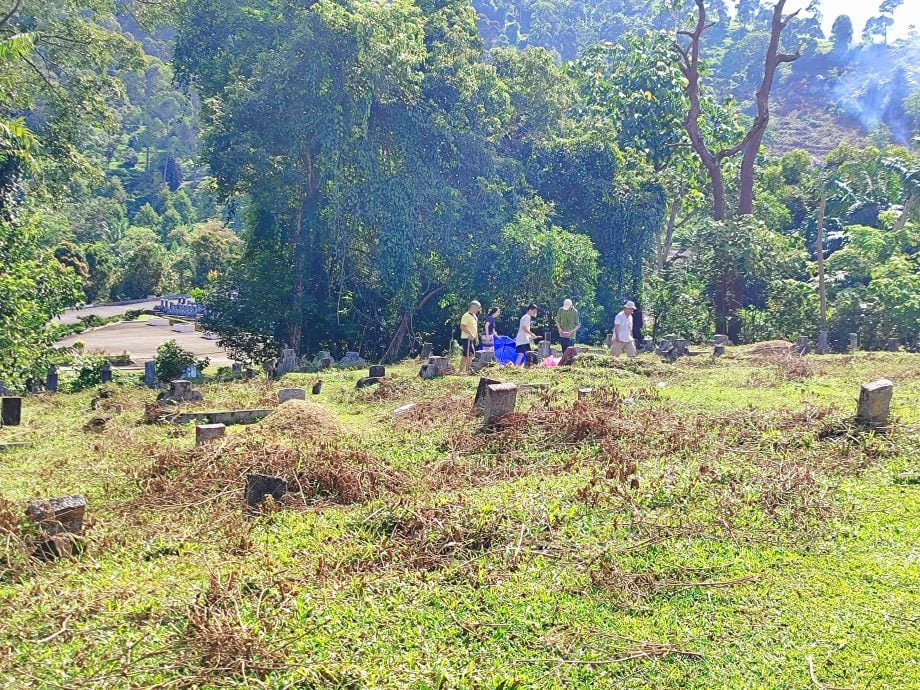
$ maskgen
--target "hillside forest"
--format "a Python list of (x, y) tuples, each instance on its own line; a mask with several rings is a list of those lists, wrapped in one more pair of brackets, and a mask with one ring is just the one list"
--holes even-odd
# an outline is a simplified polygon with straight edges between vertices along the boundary
[(412, 352), (423, 341), (446, 347), (469, 300), (504, 309), (498, 330), (508, 332), (528, 302), (540, 304), (542, 326), (564, 297), (576, 300), (587, 340), (602, 341), (624, 299), (640, 301), (654, 337), (673, 332), (698, 341), (723, 332), (740, 343), (828, 332), (839, 349), (852, 331), (870, 348), (895, 335), (910, 349), (920, 346), (920, 33), (890, 39), (893, 15), (904, 0), (883, 0), (863, 31), (841, 15), (827, 34), (820, 0), (740, 0), (732, 12), (725, 0), (353, 0), (1, 0), (0, 25), (0, 379), (14, 385), (45, 365), (57, 333), (49, 320), (68, 306), (182, 292), (207, 304), (206, 324), (240, 360), (261, 362), (286, 345), (300, 351), (359, 349), (370, 358), (392, 360)]

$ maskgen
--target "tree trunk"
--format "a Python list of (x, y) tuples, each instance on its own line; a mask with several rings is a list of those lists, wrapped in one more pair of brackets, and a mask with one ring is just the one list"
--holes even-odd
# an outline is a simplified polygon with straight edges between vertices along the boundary
[(301, 354), (303, 309), (305, 290), (305, 279), (307, 252), (307, 234), (310, 230), (310, 222), (304, 224), (304, 216), (308, 215), (311, 222), (315, 220), (315, 213), (308, 212), (315, 209), (316, 204), (315, 193), (316, 195), (313, 156), (308, 152), (304, 157), (304, 165), (306, 177), (306, 184), (298, 204), (293, 241), (293, 275), (290, 319), (288, 332), (289, 346), (299, 355)]
[(902, 211), (897, 220), (894, 227), (894, 232), (899, 232), (903, 230), (906, 225), (908, 219), (913, 207), (915, 201), (916, 193), (910, 193), (907, 198), (902, 209)]
[(672, 246), (673, 235), (676, 225), (676, 218), (679, 211), (682, 200), (681, 195), (676, 195), (671, 201), (666, 225), (663, 238), (659, 237), (656, 255), (657, 273), (661, 274), (663, 270)]
[(823, 186), (819, 203), (816, 234), (815, 247), (818, 271), (818, 280), (820, 304), (819, 324), (819, 330), (826, 330), (826, 287), (825, 282), (824, 259), (823, 241), (824, 235), (824, 225), (827, 197), (826, 188)]
[(423, 308), (431, 298), (444, 289), (443, 287), (437, 287), (429, 290), (420, 298), (418, 303), (413, 307), (404, 312), (399, 324), (389, 345), (381, 360), (383, 362), (389, 362), (397, 359), (409, 330), (413, 315)]

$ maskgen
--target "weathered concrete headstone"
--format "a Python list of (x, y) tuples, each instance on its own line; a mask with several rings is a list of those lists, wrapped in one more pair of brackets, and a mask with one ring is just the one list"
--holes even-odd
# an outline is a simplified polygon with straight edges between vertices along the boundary
[(344, 357), (339, 361), (339, 365), (344, 366), (357, 366), (364, 365), (365, 361), (360, 356), (358, 352), (352, 351), (347, 351)]
[(886, 350), (892, 352), (897, 352), (900, 347), (900, 340), (897, 336), (892, 338), (888, 338), (886, 342)]
[(197, 366), (193, 365), (187, 365), (183, 370), (181, 376), (182, 379), (197, 379), (199, 376), (199, 372)]
[(196, 425), (195, 429), (196, 435), (196, 446), (200, 446), (210, 441), (218, 439), (224, 436), (226, 431), (226, 426), (221, 423), (217, 424), (204, 424)]
[(3, 382), (4, 381), (0, 381), (0, 396), (4, 396), (8, 395), (12, 392), (6, 388)]
[(613, 335), (614, 334), (610, 333), (606, 335), (605, 342), (604, 344), (606, 349), (608, 349), (612, 346), (613, 340)]
[(808, 354), (810, 350), (810, 344), (809, 340), (807, 336), (799, 336), (796, 341), (795, 348), (795, 352), (800, 355)]
[(281, 404), (293, 399), (302, 400), (306, 400), (306, 390), (302, 388), (284, 388), (278, 391), (278, 402)]
[(486, 426), (491, 426), (500, 420), (505, 416), (515, 410), (518, 387), (512, 383), (489, 384), (486, 389), (484, 412), (484, 422)]
[(487, 365), (495, 361), (495, 356), (494, 349), (488, 349), (484, 350), (480, 350), (476, 351), (475, 356), (470, 368), (473, 373), (477, 373), (483, 369)]
[(171, 381), (169, 390), (161, 392), (156, 399), (159, 401), (171, 401), (175, 403), (184, 402), (195, 402), (203, 400), (202, 394), (193, 389), (190, 381), (182, 379)]
[(594, 392), (594, 388), (585, 387), (583, 388), (579, 388), (578, 391), (577, 398), (580, 400), (585, 398), (589, 396)]
[(319, 380), (314, 383), (312, 387), (312, 391), (311, 391), (313, 395), (319, 395), (321, 392), (323, 384), (323, 380)]
[(853, 353), (858, 349), (858, 333), (850, 333), (848, 341), (848, 352)]
[(559, 366), (566, 366), (571, 365), (575, 358), (577, 354), (577, 349), (573, 346), (569, 346), (564, 352), (559, 362)]
[(379, 384), (383, 379), (379, 377), (361, 377), (356, 383), (356, 389), (361, 389), (375, 385)]
[(157, 386), (157, 381), (155, 363), (151, 361), (145, 363), (144, 382), (146, 386), (153, 388)]
[(48, 370), (46, 377), (45, 387), (48, 392), (56, 392), (58, 387), (59, 380), (57, 366), (51, 365)]
[(861, 385), (857, 415), (857, 422), (875, 427), (887, 425), (889, 416), (890, 403), (893, 396), (893, 383), (887, 379), (881, 379)]
[(281, 357), (275, 368), (274, 375), (279, 377), (285, 374), (297, 371), (299, 367), (298, 359), (295, 350), (287, 348), (282, 350)]
[(103, 365), (101, 371), (101, 383), (108, 383), (112, 382), (112, 370), (110, 362), (106, 361)]
[(539, 343), (538, 348), (538, 353), (541, 358), (545, 358), (551, 356), (551, 344), (548, 339), (544, 339)]
[(828, 332), (823, 330), (819, 331), (817, 344), (816, 349), (817, 354), (823, 355), (829, 353), (828, 336)]
[(381, 365), (372, 365), (369, 369), (369, 377), (374, 378), (381, 378), (386, 376), (385, 366)]
[(0, 403), (0, 425), (5, 426), (19, 426), (21, 422), (22, 397), (3, 397)]
[(250, 474), (246, 476), (245, 497), (245, 502), (249, 508), (256, 509), (267, 496), (271, 496), (275, 501), (279, 501), (287, 491), (287, 481), (282, 478), (269, 475), (257, 474)]
[(50, 559), (68, 557), (78, 550), (79, 540), (83, 533), (83, 523), (87, 501), (83, 496), (73, 495), (46, 499), (32, 500), (25, 511), (29, 519), (38, 526), (43, 537), (37, 544), (36, 557)]
[(682, 356), (688, 354), (689, 348), (689, 340), (677, 338), (673, 342), (674, 347), (678, 356)]
[(725, 344), (714, 344), (713, 356), (724, 356), (725, 352)]
[(526, 352), (524, 364), (525, 368), (529, 368), (534, 366), (538, 366), (542, 361), (542, 357), (538, 353), (533, 351)]
[(445, 375), (450, 372), (451, 368), (450, 360), (446, 357), (438, 356), (432, 356), (428, 363), (437, 369), (437, 375)]
[(242, 375), (242, 363), (238, 362), (233, 362), (231, 365), (231, 369), (232, 375), (237, 377)]
[(645, 352), (653, 352), (655, 348), (653, 338), (650, 336), (645, 336), (642, 341), (640, 351)]
[(440, 375), (438, 368), (435, 364), (428, 363), (424, 364), (420, 367), (419, 376), (424, 379), (428, 380), (432, 380), (436, 378)]
[(433, 350), (431, 343), (423, 343), (420, 356), (421, 361), (428, 361), (432, 355)]
[(477, 388), (474, 400), (474, 408), (480, 412), (484, 412), (485, 408), (485, 402), (488, 386), (503, 383), (499, 381), (484, 377), (480, 377)]
[(251, 380), (256, 377), (256, 372), (252, 367), (248, 367), (243, 371), (243, 376), (245, 380)]
[(728, 336), (724, 334), (716, 334), (713, 339), (713, 345), (731, 345), (731, 342)]

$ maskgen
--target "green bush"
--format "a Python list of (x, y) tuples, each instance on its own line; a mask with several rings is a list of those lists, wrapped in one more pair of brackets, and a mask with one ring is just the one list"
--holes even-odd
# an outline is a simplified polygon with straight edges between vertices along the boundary
[(155, 369), (158, 380), (166, 382), (178, 379), (183, 371), (187, 366), (194, 365), (201, 371), (209, 365), (209, 358), (198, 358), (192, 353), (178, 346), (175, 340), (170, 340), (158, 346), (155, 360)]
[(78, 392), (90, 387), (102, 384), (102, 371), (103, 367), (107, 361), (106, 357), (91, 355), (79, 355), (74, 357), (72, 362), (73, 372), (73, 377), (70, 381), (68, 387), (71, 392)]

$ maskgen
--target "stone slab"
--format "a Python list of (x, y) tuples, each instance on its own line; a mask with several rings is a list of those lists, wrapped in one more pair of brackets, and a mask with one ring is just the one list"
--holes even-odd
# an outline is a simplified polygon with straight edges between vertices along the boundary
[(277, 395), (279, 404), (286, 402), (293, 399), (302, 400), (306, 400), (306, 390), (302, 388), (284, 388), (279, 390)]
[(486, 426), (490, 426), (501, 420), (504, 416), (515, 411), (518, 388), (514, 383), (489, 384), (486, 389), (484, 412), (484, 421)]
[(196, 433), (196, 446), (200, 446), (210, 441), (216, 440), (224, 436), (226, 432), (226, 426), (221, 422), (216, 424), (204, 424), (196, 425), (195, 431)]
[(147, 321), (147, 325), (152, 326), (169, 326), (169, 319), (156, 317), (158, 318), (152, 318)]
[(5, 426), (17, 426), (21, 424), (22, 397), (3, 397), (0, 401), (0, 425)]
[(194, 324), (178, 323), (173, 325), (171, 331), (179, 333), (191, 333), (196, 330)]
[(382, 378), (386, 376), (386, 371), (384, 365), (373, 365), (369, 367), (369, 371), (368, 378)]
[(502, 382), (485, 377), (481, 377), (479, 380), (476, 393), (474, 400), (474, 409), (480, 412), (485, 412), (485, 402), (488, 386), (492, 385), (501, 384)]
[(255, 509), (267, 496), (271, 496), (275, 501), (279, 501), (287, 491), (287, 481), (282, 478), (269, 475), (257, 474), (249, 474), (246, 478), (245, 492), (244, 496), (247, 507)]
[(86, 506), (86, 499), (78, 494), (68, 496), (33, 500), (29, 502), (26, 513), (30, 520), (37, 524), (47, 536), (64, 533), (80, 536), (83, 532), (83, 522)]
[(861, 423), (871, 426), (883, 426), (887, 425), (889, 417), (890, 403), (893, 396), (894, 383), (887, 379), (881, 379), (861, 385), (857, 415), (857, 420)]
[(165, 415), (166, 421), (176, 424), (184, 424), (192, 422), (206, 424), (218, 424), (231, 425), (256, 423), (270, 414), (274, 410), (266, 408), (252, 409), (226, 411), (213, 411), (193, 412)]
[(365, 388), (379, 384), (383, 379), (382, 377), (369, 377), (361, 377), (356, 383), (356, 389), (360, 389)]

